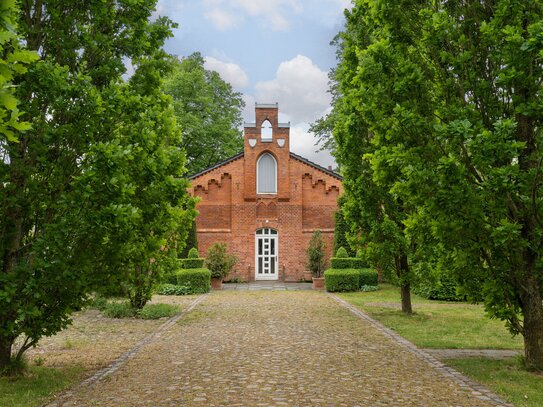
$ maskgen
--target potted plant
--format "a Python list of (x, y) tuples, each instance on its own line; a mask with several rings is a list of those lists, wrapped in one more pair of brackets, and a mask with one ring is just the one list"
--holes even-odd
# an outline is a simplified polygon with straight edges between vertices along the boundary
[(222, 289), (222, 281), (233, 269), (238, 260), (234, 255), (227, 253), (227, 245), (224, 243), (215, 243), (207, 250), (206, 266), (211, 272), (211, 288), (218, 290)]
[(305, 270), (303, 273), (303, 280), (306, 282), (311, 282), (312, 280), (313, 274), (311, 270)]
[(308, 258), (307, 268), (312, 272), (313, 289), (324, 289), (324, 280), (323, 273), (326, 267), (325, 250), (325, 244), (320, 230), (316, 230), (312, 235), (307, 252)]

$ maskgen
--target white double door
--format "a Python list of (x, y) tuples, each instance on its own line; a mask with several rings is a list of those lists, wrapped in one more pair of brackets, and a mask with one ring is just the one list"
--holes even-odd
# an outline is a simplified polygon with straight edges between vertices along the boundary
[(267, 228), (257, 230), (255, 242), (255, 269), (256, 271), (255, 280), (278, 280), (278, 235), (276, 230)]

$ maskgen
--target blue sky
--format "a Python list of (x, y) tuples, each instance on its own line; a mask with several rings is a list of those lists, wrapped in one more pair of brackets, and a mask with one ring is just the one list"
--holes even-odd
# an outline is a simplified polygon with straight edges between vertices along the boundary
[(330, 110), (330, 99), (327, 74), (335, 64), (335, 49), (328, 44), (343, 26), (343, 10), (350, 5), (348, 0), (159, 0), (156, 14), (167, 16), (180, 25), (174, 32), (174, 37), (167, 42), (165, 51), (182, 57), (198, 51), (206, 58), (206, 68), (215, 70), (238, 91), (243, 93), (246, 106), (243, 117), (247, 121), (254, 121), (254, 101), (262, 103), (279, 102), (280, 121), (291, 121), (291, 150), (324, 166), (333, 165), (333, 160), (327, 152), (315, 153), (314, 136), (308, 132), (309, 124)]

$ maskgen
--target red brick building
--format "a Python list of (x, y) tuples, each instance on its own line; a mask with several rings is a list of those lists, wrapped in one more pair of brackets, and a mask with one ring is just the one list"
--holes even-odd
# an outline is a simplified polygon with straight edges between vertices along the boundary
[(306, 252), (312, 233), (317, 229), (321, 229), (327, 245), (328, 258), (331, 254), (333, 241), (334, 215), (337, 208), (337, 199), (342, 191), (341, 176), (290, 152), (290, 124), (278, 122), (278, 104), (256, 104), (256, 123), (246, 123), (244, 129), (244, 151), (212, 167), (192, 176), (191, 194), (200, 198), (197, 208), (199, 214), (196, 219), (200, 254), (204, 254), (213, 242), (225, 242), (239, 260), (235, 273), (228, 278), (238, 277), (246, 281), (271, 280), (298, 281), (302, 279), (307, 257)]

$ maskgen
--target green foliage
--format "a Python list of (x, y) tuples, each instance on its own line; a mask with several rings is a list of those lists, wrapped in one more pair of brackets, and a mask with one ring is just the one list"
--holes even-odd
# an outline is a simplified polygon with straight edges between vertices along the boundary
[(331, 257), (330, 260), (331, 268), (336, 269), (350, 269), (348, 268), (359, 269), (365, 268), (369, 265), (362, 259), (354, 257)]
[(171, 304), (157, 303), (159, 304), (147, 304), (138, 312), (137, 316), (142, 319), (151, 320), (171, 317), (175, 315), (179, 312), (179, 307)]
[(343, 247), (339, 247), (335, 253), (336, 253), (336, 258), (348, 258), (349, 256), (345, 248)]
[(377, 291), (379, 290), (379, 286), (375, 285), (362, 285), (359, 290), (359, 291), (364, 292), (372, 292)]
[(378, 274), (376, 270), (368, 268), (364, 269), (357, 270), (359, 271), (359, 285), (360, 287), (365, 286), (378, 286)]
[(0, 149), (3, 146), (2, 141), (18, 142), (17, 132), (28, 130), (31, 126), (29, 122), (20, 120), (22, 113), (18, 108), (18, 100), (15, 95), (14, 81), (26, 72), (30, 64), (38, 59), (38, 53), (26, 50), (21, 45), (21, 39), (17, 31), (17, 26), (16, 17), (18, 10), (15, 1), (2, 1), (0, 4), (0, 53), (3, 57), (0, 61)]
[(186, 269), (203, 268), (206, 259), (204, 258), (188, 258), (186, 259), (180, 259), (179, 262), (180, 264), (180, 268)]
[[(84, 305), (88, 294), (98, 286), (113, 285), (125, 280), (133, 298), (146, 296), (146, 290), (158, 272), (172, 225), (182, 229), (182, 219), (192, 220), (190, 201), (185, 200), (187, 183), (182, 179), (183, 151), (170, 148), (178, 131), (169, 108), (169, 99), (156, 91), (166, 58), (160, 47), (171, 33), (172, 23), (164, 17), (149, 23), (156, 1), (118, 2), (86, 1), (66, 5), (66, 1), (52, 0), (37, 8), (35, 2), (20, 2), (19, 20), (9, 27), (2, 20), (1, 37), (17, 26), (19, 42), (14, 38), (2, 44), (2, 77), (17, 69), (17, 87), (8, 89), (18, 101), (18, 122), (29, 122), (31, 127), (9, 125), (15, 136), (0, 139), (1, 155), (10, 159), (0, 161), (0, 367), (14, 353), (16, 359), (45, 336), (52, 335), (70, 324), (70, 314)], [(137, 71), (128, 83), (123, 83), (124, 60), (131, 60)], [(41, 56), (38, 61), (29, 64), (29, 55), (17, 51), (20, 43)], [(14, 352), (12, 346), (17, 337), (22, 337), (22, 346)], [(15, 115), (13, 101), (8, 100), (8, 114)], [(12, 2), (2, 2), (2, 17), (5, 10)], [(185, 202), (188, 210), (178, 210)], [(143, 287), (139, 295), (133, 287)], [(6, 66), (4, 56), (11, 59)]]
[(350, 269), (329, 269), (324, 272), (326, 290), (330, 292), (338, 292), (357, 291), (360, 286), (360, 270)]
[[(186, 239), (185, 245), (181, 251), (178, 250), (179, 258), (190, 258), (189, 252), (193, 249), (198, 250), (197, 229), (196, 221), (193, 220)], [(199, 257), (198, 253), (195, 257)]]
[[(426, 2), (361, 0), (348, 14), (345, 32), (340, 34), (339, 49), (340, 64), (335, 71), (335, 115), (339, 116), (334, 132), (346, 181), (348, 219), (356, 219), (363, 211), (356, 211), (358, 200), (373, 196), (372, 189), (363, 187), (367, 179), (384, 188), (404, 210), (402, 218), (397, 218), (391, 209), (373, 219), (394, 222), (384, 229), (389, 240), (407, 248), (408, 262), (435, 256), (434, 248), (441, 246), (437, 254), (470, 296), (483, 294), (488, 314), (505, 321), (511, 332), (524, 334), (527, 364), (543, 371), (543, 283), (541, 269), (543, 222), (543, 185), (539, 178), (543, 151), (541, 147), (542, 105), (540, 79), (543, 75), (543, 66), (538, 62), (543, 51), (541, 36), (543, 3), (497, 0), (491, 4), (484, 2)], [(389, 249), (374, 246), (368, 241), (368, 252), (375, 257)], [(357, 159), (360, 169), (369, 168), (365, 178), (353, 165)]]
[(134, 317), (136, 314), (135, 310), (131, 307), (130, 303), (126, 301), (119, 302), (115, 301), (111, 301), (104, 307), (102, 311), (103, 315), (109, 318), (115, 318), (117, 319)]
[(210, 270), (212, 278), (224, 278), (231, 273), (238, 259), (234, 255), (227, 252), (227, 245), (224, 243), (215, 243), (209, 247), (205, 263), (206, 267)]
[[(180, 146), (186, 151), (187, 159), (187, 166), (189, 173), (196, 173), (241, 151), (243, 147), (243, 139), (240, 129), (242, 122), (241, 113), (244, 107), (241, 93), (233, 91), (231, 85), (222, 80), (218, 73), (204, 68), (204, 59), (199, 53), (195, 53), (176, 62), (173, 70), (165, 82), (164, 87), (165, 92), (172, 97), (173, 101), (175, 116), (183, 132)], [(192, 247), (197, 245), (190, 242)]]
[(124, 301), (122, 302), (109, 302), (102, 311), (102, 312), (106, 317), (119, 319), (126, 318), (155, 319), (166, 317), (170, 317), (178, 313), (179, 309), (177, 306), (166, 304), (146, 304), (142, 309), (136, 310), (133, 308), (129, 302)]
[(465, 298), (459, 293), (458, 286), (458, 282), (455, 277), (448, 273), (441, 273), (434, 275), (428, 272), (422, 275), (417, 281), (413, 289), (415, 293), (421, 296), (432, 300), (455, 301), (461, 301)]
[(197, 248), (195, 247), (193, 247), (189, 250), (187, 258), (190, 259), (197, 259), (199, 258), (199, 254)]
[(199, 269), (183, 269), (177, 272), (177, 285), (189, 287), (192, 293), (206, 293), (210, 291), (210, 286), (211, 272), (206, 268)]
[(348, 242), (347, 236), (349, 232), (349, 224), (347, 223), (343, 209), (343, 207), (346, 201), (346, 198), (343, 194), (338, 200), (338, 209), (335, 214), (334, 219), (335, 217), (334, 236), (333, 251), (338, 258), (337, 253), (340, 248), (344, 248), (346, 251), (346, 257), (352, 257), (354, 254)]
[(312, 272), (313, 276), (317, 278), (321, 277), (326, 267), (326, 261), (325, 252), (326, 248), (325, 243), (320, 230), (317, 230), (312, 234), (307, 251), (307, 268)]
[(175, 284), (166, 283), (159, 285), (159, 286), (156, 291), (156, 294), (163, 295), (174, 295), (179, 296), (184, 295), (188, 295), (192, 294), (191, 288), (187, 286), (183, 286)]

